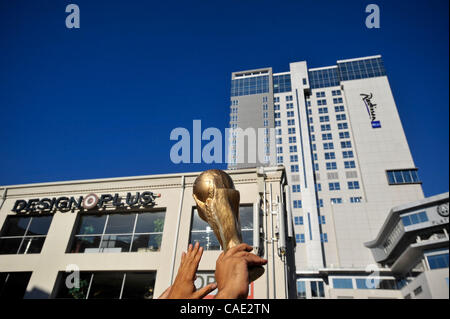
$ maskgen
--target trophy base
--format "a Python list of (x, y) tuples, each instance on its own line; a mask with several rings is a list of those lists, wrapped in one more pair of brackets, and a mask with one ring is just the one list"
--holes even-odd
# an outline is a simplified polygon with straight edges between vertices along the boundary
[(249, 281), (250, 283), (256, 280), (264, 274), (265, 270), (262, 266), (251, 266), (253, 267), (249, 267)]

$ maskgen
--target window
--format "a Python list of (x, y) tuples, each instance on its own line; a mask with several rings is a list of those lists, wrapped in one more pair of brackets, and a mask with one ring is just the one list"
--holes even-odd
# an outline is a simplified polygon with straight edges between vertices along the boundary
[(358, 181), (349, 181), (348, 184), (348, 189), (350, 190), (354, 189), (358, 189), (360, 188), (359, 183)]
[(324, 97), (325, 97), (325, 92), (323, 91), (319, 92), (316, 92), (316, 96), (317, 98)]
[(317, 100), (317, 104), (318, 106), (322, 106), (327, 105), (326, 100), (327, 99), (320, 99), (322, 100)]
[(386, 73), (382, 59), (379, 57), (376, 58), (357, 60), (346, 62), (342, 62), (338, 63), (339, 75), (341, 81), (345, 81), (357, 79), (368, 78), (382, 76), (386, 75)]
[(334, 146), (332, 142), (327, 142), (329, 143), (323, 143), (323, 146), (324, 150), (330, 150), (334, 149)]
[(422, 287), (420, 286), (418, 287), (412, 291), (415, 293), (413, 294), (417, 296), (418, 295), (422, 293)]
[(343, 200), (342, 202), (342, 198), (331, 198), (330, 200), (332, 204), (342, 204)]
[(287, 117), (289, 118), (290, 117), (294, 117), (294, 111), (287, 111)]
[(328, 108), (326, 107), (322, 107), (324, 108), (318, 108), (318, 113), (321, 114), (327, 114), (328, 112)]
[(331, 191), (335, 191), (340, 190), (340, 183), (338, 182), (331, 182), (333, 183), (329, 183), (329, 190)]
[(298, 162), (298, 155), (290, 155), (290, 162)]
[(320, 183), (318, 183), (316, 184), (315, 185), (317, 193), (318, 191), (322, 191), (322, 188)]
[(315, 171), (319, 171), (319, 164), (318, 163), (314, 163), (314, 169)]
[(324, 288), (324, 283), (321, 281), (312, 281), (310, 282), (311, 290), (311, 297), (314, 298), (323, 298), (325, 297)]
[(70, 249), (70, 253), (93, 253), (116, 252), (140, 252), (159, 251), (161, 244), (165, 218), (165, 211), (154, 211), (156, 212), (126, 213), (121, 214), (117, 213), (107, 214), (86, 214), (80, 215), (76, 228), (75, 236), (72, 240), (72, 244)]
[(319, 207), (323, 207), (324, 205), (323, 203), (323, 199), (318, 199), (318, 203), (317, 203)]
[(314, 126), (312, 125), (310, 125), (310, 132), (314, 132)]
[(341, 148), (349, 148), (353, 147), (351, 145), (351, 141), (344, 141), (342, 142), (341, 143)]
[(330, 160), (335, 159), (335, 153), (333, 152), (326, 152), (324, 155), (326, 160)]
[(278, 129), (276, 129), (276, 135), (282, 135), (282, 129), (280, 128)]
[(360, 197), (350, 197), (350, 203), (360, 203), (362, 201), (362, 197), (358, 196)]
[(309, 135), (311, 136), (311, 141), (314, 142), (316, 141), (315, 136), (314, 134)]
[(231, 81), (231, 95), (232, 97), (236, 96), (240, 96), (256, 94), (267, 93), (269, 92), (269, 78), (268, 74), (263, 76), (249, 77), (237, 79)]
[(0, 299), (23, 299), (32, 273), (30, 272), (0, 272)]
[(303, 216), (295, 216), (294, 219), (294, 224), (297, 225), (303, 225), (304, 221), (303, 223)]
[(277, 149), (277, 154), (279, 154), (283, 153), (283, 147), (282, 146), (278, 146)]
[[(282, 116), (281, 115), (279, 112), (275, 112), (274, 114), (274, 118), (277, 119), (278, 119)], [(265, 111), (263, 117), (266, 118), (268, 117), (268, 113), (266, 112)]]
[(449, 253), (447, 252), (448, 253), (433, 255), (427, 256), (427, 259), (429, 267), (431, 270), (434, 269), (449, 268)]
[(326, 225), (326, 221), (325, 216), (321, 215), (322, 216), (318, 216), (320, 217), (319, 222), (319, 223), (324, 225), (325, 223)]
[(305, 235), (303, 234), (297, 234), (295, 235), (296, 237), (296, 242), (299, 243), (305, 243)]
[(280, 137), (278, 138), (276, 138), (276, 144), (282, 144), (282, 138)]
[(296, 143), (296, 137), (294, 136), (290, 136), (289, 139), (289, 143)]
[(325, 133), (327, 134), (322, 134), (322, 140), (332, 140), (332, 133)]
[(290, 153), (297, 152), (297, 146), (296, 145), (292, 145), (290, 146), (289, 147), (289, 151)]
[(291, 165), (291, 172), (299, 172), (299, 166), (297, 165)]
[(275, 104), (274, 107), (274, 111), (280, 111), (280, 105), (279, 104)]
[(288, 119), (287, 122), (288, 126), (296, 125), (295, 124), (295, 120), (293, 119)]
[(287, 103), (286, 105), (286, 109), (293, 109), (293, 103)]
[[(206, 250), (220, 250), (221, 248), (219, 243), (214, 233), (209, 224), (202, 220), (198, 215), (197, 209), (195, 208), (193, 209), (190, 239), (189, 243), (194, 244), (198, 241), (200, 245)], [(245, 205), (240, 205), (239, 211), (242, 236), (243, 242), (253, 246), (253, 205), (247, 205), (243, 204)]]
[(415, 213), (401, 216), (401, 217), (404, 227), (425, 222), (429, 221), (427, 215), (425, 211), (423, 211), (421, 212)]
[(329, 122), (329, 116), (320, 116), (319, 119), (320, 122)]
[(334, 278), (333, 281), (333, 288), (338, 289), (353, 289), (353, 283), (351, 278)]
[(333, 98), (333, 102), (334, 104), (343, 103), (343, 99), (340, 97), (338, 98)]
[(347, 169), (354, 168), (356, 167), (355, 162), (356, 161), (344, 161), (344, 167)]
[(56, 298), (71, 299), (152, 299), (156, 273), (154, 272), (111, 272), (107, 271), (93, 272), (81, 271), (80, 274), (79, 288), (67, 288), (65, 283), (71, 273), (61, 272), (58, 277)]
[(300, 185), (298, 184), (294, 184), (296, 185), (292, 185), (292, 188), (293, 192), (300, 192)]
[(348, 123), (344, 122), (340, 122), (342, 123), (337, 123), (338, 127), (339, 130), (346, 129), (348, 129)]
[(38, 254), (40, 253), (46, 238), (47, 233), (51, 223), (53, 215), (42, 215), (34, 216), (30, 215), (26, 216), (17, 216), (7, 216), (0, 235), (0, 254)]
[(326, 169), (329, 170), (335, 170), (337, 169), (337, 165), (336, 162), (327, 162), (326, 165)]
[(321, 131), (330, 131), (331, 129), (331, 128), (330, 124), (323, 124), (325, 125), (321, 125)]
[(357, 290), (358, 289), (382, 289), (397, 290), (398, 286), (395, 280), (393, 279), (384, 279), (372, 278), (368, 277), (366, 278), (355, 278)]
[(354, 156), (353, 151), (345, 151), (341, 152), (343, 153), (343, 158), (353, 158)]
[(288, 128), (288, 134), (295, 134), (295, 128)]
[(388, 182), (390, 186), (391, 185), (402, 184), (406, 184), (421, 183), (418, 176), (417, 171), (417, 169), (409, 169), (405, 170), (393, 170), (387, 171)]
[(306, 299), (306, 282), (304, 281), (297, 281), (297, 299)]
[(325, 242), (324, 243), (328, 242), (328, 240), (327, 233), (321, 233), (320, 236), (321, 242)]
[(293, 207), (296, 208), (302, 208), (302, 201), (300, 200), (294, 200), (293, 203)]
[(349, 132), (347, 131), (345, 132), (339, 132), (339, 138), (341, 139), (350, 138)]
[(283, 162), (283, 156), (278, 156), (277, 158), (277, 162), (278, 164), (282, 164)]
[(279, 103), (280, 102), (280, 98), (278, 97), (274, 97), (274, 103)]
[(289, 95), (285, 97), (285, 100), (288, 101), (293, 101), (293, 96), (291, 95)]
[(341, 91), (339, 90), (333, 90), (332, 92), (332, 96), (340, 96), (341, 95)]
[(344, 114), (337, 114), (336, 117), (336, 121), (341, 121), (346, 120), (346, 115)]
[(340, 106), (335, 106), (335, 110), (336, 114), (338, 112), (344, 112), (345, 110), (343, 105), (338, 105)]

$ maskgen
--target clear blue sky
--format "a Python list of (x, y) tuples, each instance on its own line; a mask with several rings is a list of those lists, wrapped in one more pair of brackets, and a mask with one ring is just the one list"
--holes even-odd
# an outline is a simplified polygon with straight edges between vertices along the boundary
[[(427, 196), (448, 191), (449, 141), (449, 30), (448, 1), (353, 1), (249, 0), (219, 1), (207, 0), (155, 1), (31, 0), (0, 0), (0, 185), (194, 171), (213, 168), (205, 164), (176, 165), (170, 162), (169, 151), (174, 142), (169, 140), (170, 131), (176, 127), (192, 128), (192, 119), (202, 119), (203, 129), (210, 126), (225, 129), (229, 120), (230, 72), (246, 69), (272, 66), (275, 72), (288, 71), (289, 62), (307, 60), (309, 67), (333, 65), (339, 59), (379, 54), (383, 56), (390, 82), (410, 147)], [(81, 29), (70, 30), (65, 27), (65, 6), (71, 3), (79, 4), (81, 12)], [(381, 12), (381, 29), (365, 28), (365, 6), (371, 3), (379, 4)]]

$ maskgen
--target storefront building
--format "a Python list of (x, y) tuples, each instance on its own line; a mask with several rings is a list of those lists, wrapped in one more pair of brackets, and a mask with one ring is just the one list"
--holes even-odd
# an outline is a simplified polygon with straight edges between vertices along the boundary
[[(205, 250), (197, 274), (196, 286), (200, 287), (214, 281), (214, 272), (216, 260), (222, 250), (210, 227), (198, 217), (192, 195), (192, 185), (199, 173), (186, 173), (34, 184), (0, 187), (0, 226), (0, 298), (157, 298), (175, 279), (182, 254), (192, 242), (199, 241)], [(250, 285), (249, 298), (294, 298), (296, 293), (293, 254), (295, 242), (292, 235), (290, 212), (285, 209), (286, 195), (286, 179), (283, 167), (233, 170), (228, 172), (241, 196), (240, 207), (241, 227), (244, 241), (254, 246), (256, 252), (268, 260), (263, 276)]]

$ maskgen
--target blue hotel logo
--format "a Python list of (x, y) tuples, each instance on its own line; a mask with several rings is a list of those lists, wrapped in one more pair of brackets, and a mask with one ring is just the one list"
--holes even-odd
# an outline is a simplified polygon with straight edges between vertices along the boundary
[(364, 102), (370, 118), (371, 122), (372, 128), (381, 128), (381, 123), (376, 118), (376, 108), (377, 104), (373, 104), (372, 102), (373, 94), (371, 93), (369, 94), (359, 94), (364, 98), (362, 98)]

